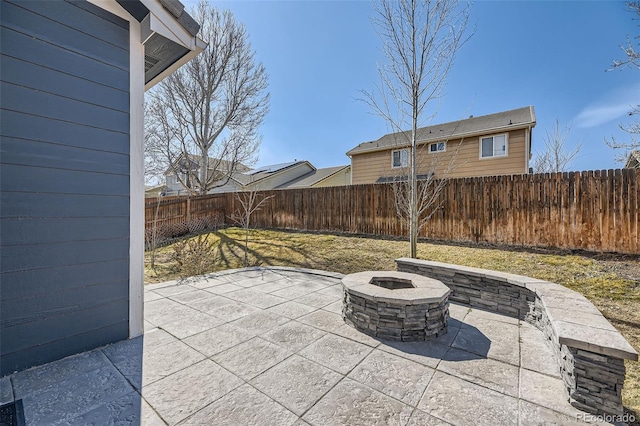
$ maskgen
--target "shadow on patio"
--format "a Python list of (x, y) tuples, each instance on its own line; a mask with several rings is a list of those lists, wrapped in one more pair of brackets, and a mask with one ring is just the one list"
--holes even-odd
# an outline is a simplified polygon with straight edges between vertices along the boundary
[(22, 399), (28, 424), (101, 424), (106, 423), (252, 425), (420, 425), (424, 424), (497, 425), (543, 423), (580, 424), (577, 419), (580, 413), (565, 400), (563, 387), (552, 352), (543, 334), (532, 325), (510, 318), (451, 303), (448, 334), (427, 342), (393, 342), (374, 339), (346, 325), (341, 318), (342, 292), (339, 274), (290, 268), (247, 268), (174, 282), (145, 286), (145, 335), (22, 372), (2, 379), (2, 400)]

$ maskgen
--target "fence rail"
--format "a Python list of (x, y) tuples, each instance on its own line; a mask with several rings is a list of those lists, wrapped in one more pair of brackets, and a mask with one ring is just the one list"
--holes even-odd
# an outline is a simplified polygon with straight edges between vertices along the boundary
[[(640, 254), (639, 204), (640, 200), (640, 170), (614, 170), (451, 179), (446, 184), (440, 195), (441, 206), (421, 233), (421, 237), (444, 241), (490, 243), (534, 247), (551, 247), (632, 254)], [(336, 187), (284, 190), (262, 191), (263, 196), (272, 196), (262, 209), (252, 215), (252, 226), (260, 227), (395, 236), (407, 235), (407, 230), (396, 215), (392, 188), (387, 183)], [(232, 223), (230, 216), (240, 206), (235, 194), (229, 193), (161, 201), (148, 198), (146, 210), (148, 227), (153, 225), (156, 206), (158, 211), (158, 222), (172, 223), (205, 216), (214, 212), (224, 212), (226, 223)]]

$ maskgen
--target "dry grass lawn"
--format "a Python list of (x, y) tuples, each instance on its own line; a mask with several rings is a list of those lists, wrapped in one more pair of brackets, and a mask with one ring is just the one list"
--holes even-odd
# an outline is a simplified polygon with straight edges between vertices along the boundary
[[(567, 255), (436, 244), (420, 243), (418, 247), (418, 257), (422, 259), (452, 263), (525, 275), (558, 283), (584, 294), (626, 338), (640, 353), (640, 260), (626, 257)], [(395, 270), (394, 259), (408, 255), (408, 242), (402, 241), (294, 232), (255, 230), (250, 233), (248, 264), (252, 266), (286, 266), (310, 268), (339, 272), (344, 274), (367, 270)], [(244, 231), (237, 228), (228, 228), (210, 234), (209, 238), (217, 247), (216, 254), (208, 268), (209, 272), (242, 267), (244, 258)], [(179, 278), (180, 274), (176, 262), (171, 259), (172, 247), (168, 246), (157, 250), (156, 268), (152, 270), (147, 265), (145, 280), (148, 284)], [(640, 362), (626, 362), (627, 373), (623, 395), (624, 405), (640, 415)]]

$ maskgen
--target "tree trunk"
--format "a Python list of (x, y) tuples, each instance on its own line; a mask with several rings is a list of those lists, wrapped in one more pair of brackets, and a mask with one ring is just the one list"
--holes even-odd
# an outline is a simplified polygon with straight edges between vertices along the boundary
[(202, 195), (206, 194), (207, 188), (207, 184), (208, 162), (208, 154), (207, 150), (203, 149), (201, 150), (200, 167), (199, 171), (200, 177), (199, 176), (200, 183), (198, 193)]

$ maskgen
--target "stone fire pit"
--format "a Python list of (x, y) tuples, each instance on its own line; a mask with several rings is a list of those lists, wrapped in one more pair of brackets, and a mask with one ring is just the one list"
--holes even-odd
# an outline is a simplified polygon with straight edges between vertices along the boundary
[(450, 289), (439, 281), (415, 274), (391, 271), (366, 271), (345, 276), (342, 281), (344, 291), (343, 306), (343, 318), (345, 322), (365, 333), (373, 336), (391, 340), (408, 341), (426, 340), (440, 336), (447, 332), (447, 326)]

